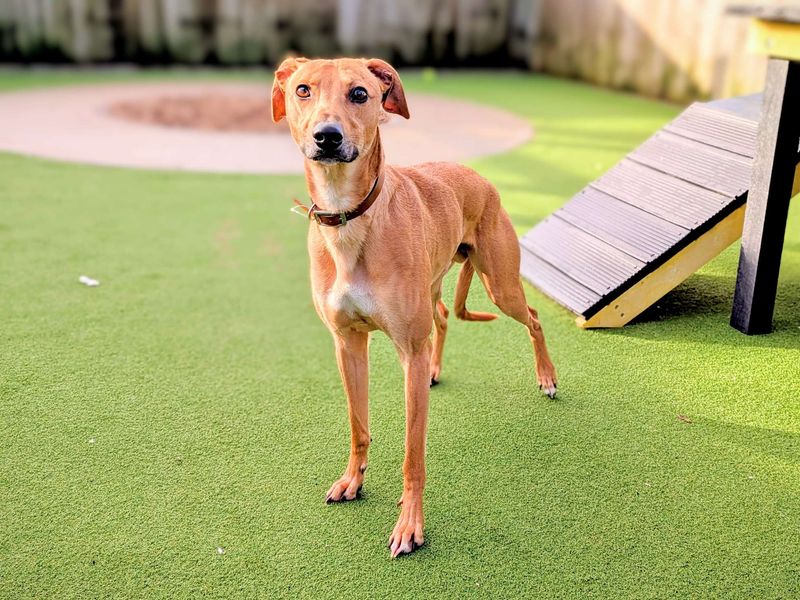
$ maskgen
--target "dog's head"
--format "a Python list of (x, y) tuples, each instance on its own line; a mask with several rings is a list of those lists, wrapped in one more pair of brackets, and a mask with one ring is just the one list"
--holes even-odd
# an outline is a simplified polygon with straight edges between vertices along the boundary
[(272, 116), (275, 123), (286, 117), (294, 140), (307, 158), (324, 164), (347, 163), (354, 161), (373, 145), (379, 125), (385, 116), (384, 111), (410, 118), (401, 81), (395, 69), (383, 60), (369, 59), (308, 60), (304, 58), (288, 58), (276, 69), (272, 92)]

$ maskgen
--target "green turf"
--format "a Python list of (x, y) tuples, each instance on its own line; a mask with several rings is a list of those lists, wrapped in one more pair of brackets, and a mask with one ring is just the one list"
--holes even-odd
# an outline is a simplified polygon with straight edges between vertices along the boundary
[[(379, 333), (372, 344), (371, 427), (374, 438), (363, 501), (326, 507), (323, 493), (344, 467), (348, 442), (346, 414), (329, 335), (314, 314), (308, 287), (304, 221), (288, 212), (291, 196), (305, 193), (301, 177), (220, 176), (127, 171), (61, 164), (0, 154), (0, 594), (4, 597), (307, 597), (376, 598), (479, 597), (788, 598), (800, 596), (800, 206), (791, 210), (773, 335), (747, 338), (727, 326), (737, 255), (733, 247), (661, 302), (638, 323), (619, 331), (578, 331), (570, 314), (528, 287), (530, 301), (539, 308), (561, 381), (556, 402), (537, 395), (527, 334), (515, 322), (451, 323), (442, 381), (432, 394), (429, 435), (426, 546), (412, 556), (391, 562), (385, 544), (397, 515), (403, 443), (402, 377), (391, 344)], [(507, 108), (532, 120), (537, 139), (512, 153), (473, 163), (498, 186), (520, 233), (559, 205), (676, 113), (679, 108), (564, 81), (513, 73), (407, 76), (410, 90), (458, 96)], [(3, 75), (1, 89), (92, 80), (95, 76)], [(470, 306), (490, 310), (484, 292), (474, 287)], [(99, 289), (78, 285), (81, 273), (101, 279)]]

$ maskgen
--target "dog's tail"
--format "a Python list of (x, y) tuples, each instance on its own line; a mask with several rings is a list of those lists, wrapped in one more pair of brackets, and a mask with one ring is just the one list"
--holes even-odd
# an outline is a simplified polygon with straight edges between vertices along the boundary
[(497, 318), (496, 314), (481, 312), (473, 312), (466, 309), (466, 300), (474, 272), (474, 268), (469, 260), (465, 260), (459, 274), (455, 293), (454, 304), (454, 311), (456, 318), (467, 321), (490, 321)]

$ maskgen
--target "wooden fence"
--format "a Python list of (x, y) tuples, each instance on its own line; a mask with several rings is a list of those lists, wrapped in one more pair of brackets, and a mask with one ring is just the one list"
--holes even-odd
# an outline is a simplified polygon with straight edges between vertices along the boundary
[[(539, 4), (531, 0), (115, 0), (0, 0), (0, 58), (22, 60), (121, 61), (244, 64), (273, 63), (289, 51), (315, 56), (343, 53), (385, 55), (403, 64), (454, 63), (461, 61), (528, 59), (535, 34), (535, 7)], [(514, 50), (510, 53), (508, 39), (514, 38)]]
[(288, 52), (317, 56), (343, 54), (384, 56), (402, 65), (516, 64), (609, 86), (679, 100), (705, 96), (722, 96), (760, 89), (764, 75), (764, 60), (750, 56), (745, 52), (746, 20), (723, 14), (728, 0), (0, 0), (0, 60), (25, 62), (38, 61), (177, 63), (273, 64)]
[(603, 85), (676, 100), (710, 96), (723, 97), (757, 91), (763, 87), (766, 62), (764, 58), (750, 55), (746, 48), (748, 20), (725, 14), (731, 0), (541, 0), (542, 4), (537, 43), (531, 61), (535, 68), (561, 75), (575, 77)]

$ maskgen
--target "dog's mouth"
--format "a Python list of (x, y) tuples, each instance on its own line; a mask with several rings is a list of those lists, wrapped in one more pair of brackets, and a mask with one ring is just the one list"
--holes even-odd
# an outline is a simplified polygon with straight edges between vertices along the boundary
[(354, 149), (352, 152), (333, 152), (317, 151), (311, 156), (311, 160), (325, 164), (346, 163), (353, 162), (358, 156), (358, 151)]
[(354, 161), (359, 155), (358, 149), (354, 146), (350, 146), (345, 148), (339, 148), (331, 150), (325, 150), (318, 148), (308, 148), (305, 155), (311, 160), (324, 164), (349, 163)]

